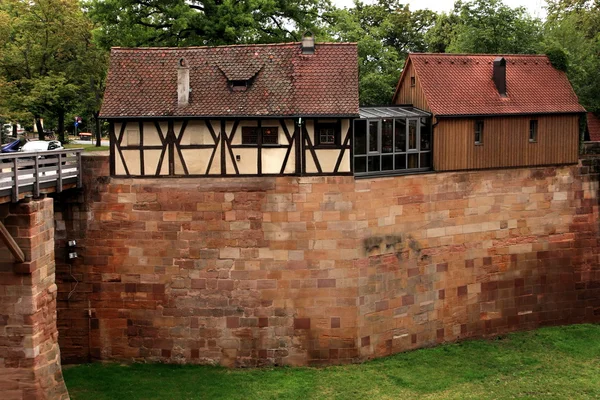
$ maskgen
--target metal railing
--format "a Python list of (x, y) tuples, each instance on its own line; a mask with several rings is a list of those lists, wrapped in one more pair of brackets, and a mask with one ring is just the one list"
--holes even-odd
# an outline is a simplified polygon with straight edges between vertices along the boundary
[(81, 164), (81, 155), (82, 149), (69, 149), (67, 150), (56, 150), (41, 152), (21, 152), (0, 154), (0, 198), (10, 196), (13, 202), (17, 202), (20, 195), (30, 193), (35, 197), (39, 197), (40, 193), (47, 191), (61, 192), (66, 184), (70, 187), (82, 187)]

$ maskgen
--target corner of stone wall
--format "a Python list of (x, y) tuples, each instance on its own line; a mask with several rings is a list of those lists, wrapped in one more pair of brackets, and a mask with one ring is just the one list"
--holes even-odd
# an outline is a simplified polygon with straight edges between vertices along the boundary
[(25, 263), (16, 263), (5, 247), (0, 246), (1, 261), (0, 266), (0, 390), (2, 399), (68, 399), (68, 393), (62, 376), (57, 327), (56, 308), (57, 287), (55, 281), (53, 200), (47, 199), (24, 201), (14, 204), (0, 204), (0, 214), (7, 229), (11, 234), (25, 255)]

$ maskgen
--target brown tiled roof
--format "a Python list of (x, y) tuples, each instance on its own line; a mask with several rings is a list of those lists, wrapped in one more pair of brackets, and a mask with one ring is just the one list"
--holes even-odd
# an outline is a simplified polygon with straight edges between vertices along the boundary
[[(413, 64), (431, 111), (437, 115), (489, 115), (549, 113), (568, 113), (585, 112), (584, 108), (580, 105), (565, 73), (554, 68), (547, 57), (543, 55), (484, 55), (462, 54), (414, 54), (408, 56)], [(506, 61), (506, 77), (507, 97), (500, 96), (492, 79), (493, 69), (493, 60), (498, 57), (504, 57)]]
[(597, 116), (592, 113), (588, 113), (587, 116), (587, 126), (590, 138), (590, 141), (600, 141), (600, 117)]
[[(112, 48), (111, 57), (101, 117), (204, 116), (259, 116), (358, 115), (358, 60), (356, 43), (326, 43), (316, 44), (315, 55), (302, 55), (300, 43), (284, 44), (181, 48)], [(190, 85), (191, 91), (188, 106), (177, 106), (177, 68), (180, 58), (185, 58), (190, 68)], [(231, 91), (227, 80), (248, 80), (252, 82), (246, 91)]]

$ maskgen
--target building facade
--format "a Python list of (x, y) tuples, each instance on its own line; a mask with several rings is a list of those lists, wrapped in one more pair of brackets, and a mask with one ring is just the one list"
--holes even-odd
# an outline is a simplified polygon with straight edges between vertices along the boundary
[(358, 116), (358, 64), (356, 44), (316, 44), (308, 37), (301, 43), (286, 44), (184, 48), (113, 49), (104, 104), (100, 115), (111, 123), (111, 173), (115, 176), (210, 176), (303, 175), (351, 174), (351, 155), (352, 119)]
[(555, 69), (546, 56), (531, 55), (409, 54), (393, 100), (395, 104), (408, 104), (431, 113), (433, 117), (433, 170), (444, 171), (568, 164), (577, 163), (580, 137), (580, 119), (585, 110), (580, 106), (565, 73)]

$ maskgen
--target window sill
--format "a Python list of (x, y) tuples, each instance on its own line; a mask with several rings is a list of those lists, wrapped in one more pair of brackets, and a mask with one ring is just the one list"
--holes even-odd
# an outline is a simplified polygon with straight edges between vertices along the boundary
[(529, 140), (529, 143), (537, 143), (537, 140)]

